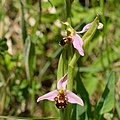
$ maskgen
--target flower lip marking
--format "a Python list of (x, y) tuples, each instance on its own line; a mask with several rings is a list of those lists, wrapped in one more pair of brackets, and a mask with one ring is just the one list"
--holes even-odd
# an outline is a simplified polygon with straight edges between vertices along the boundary
[(62, 46), (64, 46), (65, 45), (67, 41), (66, 38), (64, 38), (58, 43)]
[(62, 46), (64, 46), (66, 43), (71, 42), (72, 42), (72, 36), (70, 35), (65, 37), (58, 43)]
[(57, 97), (54, 98), (56, 106), (58, 109), (62, 109), (66, 108), (66, 107), (68, 103), (68, 99), (65, 94), (64, 90), (61, 88), (62, 89), (58, 90), (58, 94)]

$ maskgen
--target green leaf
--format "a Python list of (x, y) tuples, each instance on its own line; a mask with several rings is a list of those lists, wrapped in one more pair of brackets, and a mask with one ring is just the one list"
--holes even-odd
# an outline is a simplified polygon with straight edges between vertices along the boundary
[(77, 104), (76, 104), (74, 105), (73, 106), (73, 110), (71, 118), (71, 120), (88, 120), (88, 115), (86, 111), (86, 107), (83, 107)]
[(22, 80), (22, 81), (19, 87), (21, 88), (19, 89), (25, 89), (23, 88), (27, 87), (28, 83), (27, 80), (23, 79), (25, 80)]
[(84, 42), (83, 46), (84, 45), (85, 48), (89, 42), (93, 37), (97, 29), (97, 28), (99, 21), (99, 16), (97, 14), (97, 16), (92, 23), (92, 24), (88, 31), (84, 34), (82, 38)]
[(89, 95), (85, 88), (83, 83), (80, 77), (79, 71), (78, 73), (77, 71), (76, 80), (76, 90), (77, 94), (81, 97), (84, 103), (84, 106), (76, 105), (78, 104), (72, 105), (73, 109), (72, 107), (72, 113), (71, 120), (75, 119), (76, 120), (88, 120), (88, 116), (90, 119), (91, 114), (92, 115), (91, 111), (91, 107), (89, 99)]
[(44, 75), (51, 64), (52, 61), (53, 60), (57, 57), (60, 53), (62, 49), (63, 48), (59, 48), (53, 53), (55, 54), (52, 54), (51, 58), (52, 60), (48, 61), (47, 62), (43, 67), (44, 68), (40, 69), (40, 75), (39, 75), (41, 79), (43, 76)]
[(57, 82), (66, 72), (67, 65), (66, 62), (66, 49), (63, 49), (62, 53), (61, 53), (58, 65), (57, 76)]
[(97, 77), (96, 77), (94, 73), (93, 74), (91, 73), (84, 73), (84, 75), (83, 80), (84, 78), (83, 83), (85, 87), (85, 88), (87, 91), (90, 97), (92, 95), (97, 88), (97, 86), (98, 82), (99, 82)]
[(21, 10), (21, 24), (22, 36), (23, 42), (25, 45), (25, 41), (27, 37), (26, 24), (24, 14), (25, 16), (24, 11), (24, 6), (22, 0), (20, 0)]
[(120, 120), (120, 105), (118, 101), (116, 101), (115, 108), (116, 106), (116, 110), (118, 114)]
[(53, 117), (49, 118), (36, 118), (28, 117), (24, 117), (10, 116), (0, 116), (0, 118), (4, 119), (3, 118), (6, 120), (8, 119), (15, 120), (59, 120), (59, 118), (53, 118), (55, 117), (51, 118)]
[[(6, 38), (2, 38), (1, 40), (0, 38), (0, 52), (4, 52), (8, 49), (7, 43), (7, 39)], [(0, 54), (1, 54), (2, 53), (0, 53)]]
[(110, 111), (113, 109), (115, 101), (115, 97), (114, 99), (115, 95), (115, 92), (114, 94), (115, 90), (115, 74), (113, 73), (111, 73), (108, 78), (108, 81), (104, 91), (100, 100), (97, 107), (97, 113), (98, 111), (100, 115), (101, 115)]
[(5, 11), (4, 12), (4, 7), (1, 3), (0, 5), (0, 21), (2, 21), (4, 17)]
[(33, 71), (35, 67), (35, 47), (33, 43), (31, 41), (30, 35), (26, 40), (25, 43), (25, 47), (24, 56), (25, 64), (26, 72), (28, 80), (30, 80), (33, 75)]

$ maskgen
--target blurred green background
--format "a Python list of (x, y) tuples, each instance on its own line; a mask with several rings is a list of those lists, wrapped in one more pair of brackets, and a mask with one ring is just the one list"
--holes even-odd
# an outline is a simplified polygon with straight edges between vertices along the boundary
[[(65, 29), (61, 23), (61, 21), (66, 21), (66, 13), (65, 0), (1, 0), (0, 3), (0, 115), (5, 116), (36, 117), (59, 117), (59, 110), (55, 107), (54, 102), (44, 101), (37, 103), (36, 100), (39, 96), (44, 94), (56, 88), (56, 81), (57, 67), (59, 58), (62, 48), (59, 44), (59, 42), (65, 34)], [(98, 30), (94, 37), (85, 50), (85, 56), (80, 58), (78, 62), (78, 68), (80, 72), (81, 79), (85, 87), (87, 93), (89, 97), (91, 107), (94, 110), (97, 103), (105, 88), (108, 76), (111, 71), (115, 72), (116, 77), (115, 80), (115, 105), (111, 111), (113, 120), (119, 120), (120, 118), (120, 54), (120, 6), (120, 0), (74, 0), (72, 4), (71, 13), (71, 17), (72, 27), (77, 31), (81, 30), (84, 25), (88, 23), (93, 21), (97, 14), (101, 15), (100, 16), (100, 20), (104, 25), (103, 30)], [(109, 120), (109, 115), (104, 114), (104, 119)]]

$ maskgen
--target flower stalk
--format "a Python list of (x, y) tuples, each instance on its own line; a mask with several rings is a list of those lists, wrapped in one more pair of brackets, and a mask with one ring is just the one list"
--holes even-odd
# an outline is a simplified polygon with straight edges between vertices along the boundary
[[(47, 99), (47, 100), (54, 101), (57, 108), (61, 110), (60, 111), (61, 120), (70, 120), (71, 118), (71, 104), (67, 104), (70, 103), (74, 103), (84, 106), (84, 104), (81, 98), (73, 93), (72, 91), (73, 89), (73, 84), (74, 74), (75, 70), (74, 69), (77, 62), (80, 56), (84, 56), (84, 52), (83, 47), (85, 48), (93, 37), (97, 29), (101, 29), (103, 27), (101, 23), (99, 23), (99, 17), (97, 14), (97, 16), (93, 22), (88, 24), (80, 31), (78, 31), (78, 32), (73, 29), (68, 22), (62, 23), (67, 26), (67, 30), (69, 34), (63, 38), (60, 42), (61, 45), (64, 46), (63, 49), (62, 53), (61, 53), (58, 65), (57, 76), (57, 89), (50, 92), (44, 95), (40, 96), (37, 100), (37, 102)], [(71, 7), (73, 0), (66, 0), (66, 11), (67, 15), (66, 18), (66, 22), (71, 16)], [(77, 34), (82, 33), (83, 33), (86, 32), (83, 36), (82, 38)], [(75, 52), (73, 56), (73, 48), (75, 48)]]
[[(72, 3), (71, 5), (71, 0), (66, 0), (66, 18), (68, 19), (69, 18), (71, 24), (71, 7)], [(68, 20), (67, 19), (67, 21), (68, 21)]]
[[(77, 35), (77, 31), (76, 33), (72, 39), (75, 40), (72, 42), (74, 42), (73, 44), (74, 48), (75, 48), (79, 51), (75, 51), (75, 52), (71, 60), (69, 61), (68, 66), (68, 84), (67, 89), (71, 91), (72, 91), (73, 87), (74, 70), (74, 68), (81, 54), (83, 57), (84, 53), (84, 52), (82, 48), (82, 42), (81, 40), (85, 41), (84, 42), (83, 47), (84, 45), (84, 49), (93, 37), (97, 29), (97, 28), (101, 28), (101, 23), (99, 27), (98, 24), (99, 26), (99, 16), (97, 16), (94, 21), (90, 24), (89, 25), (89, 26), (86, 25), (83, 29), (83, 30), (79, 32), (83, 33), (81, 32), (86, 32), (82, 38), (81, 38)], [(71, 111), (70, 113), (71, 109), (69, 105), (68, 107), (65, 111), (64, 120), (70, 120), (70, 115)]]

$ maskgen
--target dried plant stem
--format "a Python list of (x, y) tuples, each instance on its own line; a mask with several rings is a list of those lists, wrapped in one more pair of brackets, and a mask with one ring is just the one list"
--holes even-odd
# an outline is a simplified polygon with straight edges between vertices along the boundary
[(42, 11), (42, 2), (43, 1), (39, 0), (39, 25), (41, 23)]
[(26, 24), (24, 16), (24, 8), (22, 0), (20, 0), (21, 10), (21, 26), (22, 34), (23, 44), (25, 44), (25, 41), (27, 37)]

